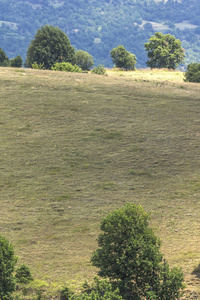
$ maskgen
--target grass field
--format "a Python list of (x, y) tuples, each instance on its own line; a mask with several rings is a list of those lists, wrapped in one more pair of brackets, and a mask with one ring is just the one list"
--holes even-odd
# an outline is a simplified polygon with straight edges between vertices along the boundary
[(100, 218), (130, 201), (142, 205), (146, 211), (151, 213), (152, 219), (151, 224), (162, 241), (162, 251), (170, 265), (183, 268), (187, 286), (188, 300), (200, 292), (200, 142), (200, 85), (183, 82), (183, 73), (179, 72), (140, 70), (133, 72), (120, 72), (108, 70), (108, 76), (104, 76), (24, 69), (0, 68), (0, 199), (1, 203), (0, 218), (0, 232), (13, 243), (19, 264), (25, 263), (29, 266), (35, 279), (33, 285), (37, 288), (45, 288), (48, 295), (56, 295), (58, 289), (66, 283), (75, 288), (79, 288), (85, 279), (91, 281), (97, 270), (89, 264), (92, 252), (97, 246), (96, 239), (99, 233)]

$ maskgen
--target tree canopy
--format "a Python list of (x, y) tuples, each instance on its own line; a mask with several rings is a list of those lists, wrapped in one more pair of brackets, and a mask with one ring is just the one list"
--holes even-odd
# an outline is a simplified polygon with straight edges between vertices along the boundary
[(50, 69), (57, 62), (69, 62), (74, 65), (76, 61), (75, 54), (75, 50), (72, 46), (69, 39), (65, 33), (61, 29), (51, 26), (47, 25), (41, 27), (37, 32), (34, 39), (31, 42), (29, 46), (27, 51), (26, 64), (27, 67), (32, 67), (32, 64), (36, 63), (38, 64), (43, 64), (45, 69)]
[(175, 69), (178, 65), (184, 61), (185, 53), (184, 55), (184, 50), (181, 45), (181, 41), (170, 34), (165, 35), (159, 32), (156, 32), (149, 40), (149, 42), (145, 43), (145, 48), (148, 53), (147, 54), (147, 55), (149, 59), (146, 64), (148, 66), (151, 68), (162, 68)]
[(115, 48), (112, 49), (110, 53), (111, 57), (113, 61), (113, 64), (115, 64), (115, 66), (119, 68), (123, 68), (127, 70), (133, 70), (135, 69), (136, 59), (135, 55), (130, 53), (131, 52), (126, 51), (125, 47), (121, 45), (120, 45)]
[(167, 264), (162, 263), (163, 256), (160, 250), (161, 241), (155, 235), (153, 231), (149, 226), (149, 215), (144, 211), (142, 207), (132, 204), (128, 204), (123, 207), (111, 213), (102, 220), (100, 229), (104, 232), (99, 235), (98, 240), (99, 248), (94, 252), (91, 260), (93, 265), (100, 269), (98, 273), (100, 276), (109, 278), (113, 285), (119, 288), (122, 296), (127, 299), (141, 299), (141, 297), (148, 296), (148, 292), (151, 288), (155, 297), (150, 299), (163, 299), (174, 300), (180, 295), (183, 288), (183, 275), (181, 270), (175, 268), (170, 270)]

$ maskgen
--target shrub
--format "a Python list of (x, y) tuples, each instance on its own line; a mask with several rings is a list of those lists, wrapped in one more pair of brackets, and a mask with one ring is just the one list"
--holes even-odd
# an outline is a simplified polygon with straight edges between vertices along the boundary
[(73, 294), (73, 292), (68, 288), (70, 287), (65, 286), (61, 289), (60, 294), (60, 300), (70, 300)]
[(36, 62), (35, 62), (30, 66), (34, 69), (41, 69), (39, 70), (46, 69), (44, 67), (44, 63), (39, 63), (39, 64)]
[(23, 265), (20, 266), (16, 271), (15, 278), (17, 283), (20, 283), (25, 284), (30, 282), (33, 281), (33, 278), (30, 271), (29, 267), (23, 264)]
[(58, 71), (73, 72), (81, 73), (82, 71), (81, 67), (80, 69), (79, 66), (75, 65), (72, 65), (72, 64), (68, 62), (65, 62), (59, 63), (58, 62), (54, 64), (55, 65), (51, 67), (51, 70)]
[(103, 65), (98, 65), (98, 66), (93, 68), (91, 72), (93, 74), (102, 75), (106, 75), (106, 70)]
[(199, 83), (200, 81), (200, 63), (192, 63), (187, 66), (187, 69), (185, 73), (185, 77), (184, 81), (193, 82)]
[(113, 289), (111, 284), (105, 279), (100, 279), (96, 276), (94, 279), (94, 283), (92, 284), (91, 288), (86, 287), (88, 288), (80, 295), (74, 295), (69, 299), (72, 300), (123, 300), (119, 293), (119, 290), (117, 289)]

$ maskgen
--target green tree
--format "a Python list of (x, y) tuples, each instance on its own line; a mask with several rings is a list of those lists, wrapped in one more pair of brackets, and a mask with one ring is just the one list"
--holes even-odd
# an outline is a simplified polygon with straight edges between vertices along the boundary
[(0, 48), (0, 66), (5, 66), (3, 67), (8, 66), (9, 66), (9, 60), (4, 51), (2, 51), (4, 50)]
[(18, 67), (18, 68), (22, 67), (23, 60), (22, 59), (20, 55), (18, 55), (18, 56), (10, 60), (10, 66), (13, 67)]
[(93, 60), (92, 55), (91, 56), (88, 52), (81, 50), (77, 50), (76, 53), (76, 64), (83, 70), (89, 70), (94, 64)]
[[(101, 230), (103, 231), (98, 238), (98, 244), (100, 248), (95, 251), (94, 252), (91, 260), (93, 265), (100, 269), (98, 274), (103, 277), (108, 277), (112, 283), (120, 289), (121, 295), (127, 299), (141, 299), (141, 297), (146, 296), (150, 288), (157, 297), (163, 290), (164, 283), (167, 275), (170, 279), (174, 273), (177, 272), (179, 279), (178, 285), (174, 281), (175, 291), (171, 292), (172, 293), (181, 294), (182, 289), (184, 288), (183, 281), (182, 271), (178, 269), (174, 269), (166, 271), (166, 266), (162, 262), (163, 255), (160, 251), (161, 242), (155, 235), (153, 231), (149, 226), (149, 215), (144, 211), (142, 207), (132, 204), (127, 204), (126, 206), (111, 213), (101, 221)], [(161, 300), (166, 298), (157, 298)], [(168, 293), (170, 293), (170, 289), (168, 289)], [(171, 299), (176, 299), (172, 297)]]
[(117, 46), (117, 47), (112, 49), (110, 53), (111, 57), (113, 61), (113, 64), (115, 64), (115, 66), (119, 68), (123, 68), (127, 70), (133, 70), (135, 69), (136, 59), (135, 55), (130, 53), (131, 52), (126, 51), (125, 47), (121, 45)]
[(192, 63), (187, 66), (187, 69), (185, 73), (185, 81), (192, 82), (194, 82), (199, 83), (200, 81), (200, 63)]
[(50, 69), (57, 62), (69, 62), (74, 65), (76, 62), (75, 54), (75, 50), (72, 46), (69, 39), (65, 33), (61, 29), (51, 26), (47, 25), (41, 27), (37, 32), (34, 39), (31, 42), (28, 48), (27, 52), (26, 63), (25, 62), (26, 67), (32, 67), (32, 64), (36, 63), (39, 65), (43, 65), (45, 69)]
[(81, 73), (82, 71), (82, 69), (78, 68), (80, 67), (75, 64), (73, 66), (72, 64), (68, 62), (65, 62), (59, 63), (58, 62), (54, 64), (51, 68), (51, 70), (58, 71), (74, 72)]
[(181, 41), (170, 34), (165, 35), (159, 32), (156, 32), (149, 40), (149, 42), (145, 43), (145, 50), (148, 51), (147, 55), (149, 59), (145, 64), (151, 68), (162, 68), (175, 69), (179, 64), (183, 62), (185, 57), (184, 50), (181, 46)]
[(5, 300), (9, 300), (11, 299), (11, 295), (15, 288), (15, 284), (13, 274), (14, 268), (16, 264), (17, 260), (17, 259), (14, 254), (14, 250), (12, 245), (5, 237), (1, 236), (0, 237), (0, 299)]

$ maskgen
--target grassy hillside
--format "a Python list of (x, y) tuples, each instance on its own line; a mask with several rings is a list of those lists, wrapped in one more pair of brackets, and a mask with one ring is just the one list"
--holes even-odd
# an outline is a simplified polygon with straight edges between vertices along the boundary
[(113, 210), (129, 202), (140, 204), (152, 215), (152, 224), (162, 241), (162, 250), (171, 266), (182, 266), (185, 274), (188, 293), (198, 293), (200, 273), (200, 229), (199, 225), (200, 213), (200, 156), (199, 141), (200, 85), (183, 83), (183, 73), (166, 71), (108, 72), (108, 77), (89, 74), (73, 74), (61, 72), (0, 68), (0, 190), (1, 209), (0, 214), (0, 232), (12, 242), (19, 259), (19, 264), (24, 263), (30, 266), (35, 279), (34, 286), (46, 288), (49, 294), (55, 293), (65, 283), (80, 286), (85, 279), (91, 280), (97, 271), (90, 263), (91, 252), (97, 247), (96, 239), (99, 233), (99, 225), (101, 218)]

